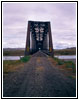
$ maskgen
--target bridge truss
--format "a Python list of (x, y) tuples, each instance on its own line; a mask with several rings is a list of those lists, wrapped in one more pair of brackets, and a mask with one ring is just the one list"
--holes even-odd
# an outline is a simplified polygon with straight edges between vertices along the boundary
[(51, 29), (50, 22), (46, 22), (34, 21), (28, 21), (28, 25), (27, 32), (26, 42), (25, 55), (31, 54), (36, 52), (40, 50), (44, 52), (48, 52), (51, 53), (52, 57), (53, 55), (53, 47), (52, 38)]

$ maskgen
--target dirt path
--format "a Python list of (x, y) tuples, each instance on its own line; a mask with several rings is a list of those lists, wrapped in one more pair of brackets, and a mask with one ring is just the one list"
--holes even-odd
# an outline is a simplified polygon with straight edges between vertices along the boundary
[(17, 72), (11, 73), (5, 77), (3, 83), (4, 83), (3, 88), (3, 96), (6, 97), (75, 97), (76, 95), (76, 89), (75, 80), (70, 79), (65, 76), (54, 66), (52, 64), (48, 59), (48, 57), (44, 54), (40, 52), (38, 52), (32, 56), (29, 62), (25, 64), (24, 68), (21, 69)]

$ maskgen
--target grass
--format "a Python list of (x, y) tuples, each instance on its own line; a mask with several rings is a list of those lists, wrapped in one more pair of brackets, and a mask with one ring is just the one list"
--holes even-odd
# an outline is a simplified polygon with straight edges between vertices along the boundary
[(76, 71), (76, 67), (75, 63), (74, 63), (71, 61), (64, 61), (59, 59), (55, 57), (54, 58), (54, 59), (57, 63), (57, 65), (64, 65), (67, 70), (72, 70), (73, 73), (77, 72)]
[(55, 57), (54, 58), (54, 59), (57, 63), (59, 65), (63, 65), (64, 63), (65, 62)]
[(13, 72), (18, 70), (20, 68), (24, 67), (24, 63), (30, 60), (30, 56), (25, 56), (27, 57), (23, 57), (19, 60), (12, 61), (10, 60), (4, 60), (3, 63), (3, 72), (4, 74), (8, 74), (9, 72)]
[(3, 61), (3, 72), (5, 73), (12, 72), (17, 69), (18, 65), (19, 67), (21, 63), (20, 60), (14, 61), (6, 60), (8, 61)]
[(76, 65), (71, 61), (65, 61), (66, 68), (72, 68), (72, 72), (75, 73), (76, 71)]

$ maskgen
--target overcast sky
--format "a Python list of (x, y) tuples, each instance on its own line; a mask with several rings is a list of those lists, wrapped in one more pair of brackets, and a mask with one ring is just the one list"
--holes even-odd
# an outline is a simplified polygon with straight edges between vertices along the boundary
[(50, 21), (51, 23), (52, 36), (53, 40), (54, 49), (58, 49), (70, 47), (76, 47), (76, 3), (42, 3), (24, 3), (26, 2), (22, 3), (23, 2), (19, 3), (3, 3), (3, 47), (6, 48), (25, 48), (26, 40), (27, 26), (28, 20), (39, 21)]

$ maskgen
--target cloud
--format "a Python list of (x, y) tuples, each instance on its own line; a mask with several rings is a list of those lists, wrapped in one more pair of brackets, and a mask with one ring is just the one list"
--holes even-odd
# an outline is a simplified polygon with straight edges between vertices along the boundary
[[(76, 3), (45, 3), (41, 2), (43, 3), (3, 3), (3, 41), (4, 43), (3, 47), (25, 47), (26, 38), (27, 26), (28, 20), (41, 21), (50, 21), (51, 23), (52, 36), (53, 40), (54, 48), (60, 48), (60, 44), (62, 49), (63, 48), (71, 46), (76, 46)], [(19, 40), (20, 38), (22, 43), (18, 42)], [(63, 43), (60, 42), (63, 41)], [(13, 38), (13, 42), (12, 40)], [(7, 46), (6, 44), (7, 42)]]

